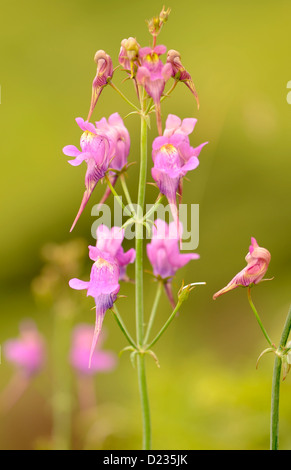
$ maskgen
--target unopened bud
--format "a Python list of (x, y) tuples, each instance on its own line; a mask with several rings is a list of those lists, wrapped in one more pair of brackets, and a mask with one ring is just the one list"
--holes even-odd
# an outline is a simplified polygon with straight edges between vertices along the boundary
[(162, 9), (162, 10), (159, 15), (160, 21), (164, 23), (167, 21), (171, 11), (171, 10), (169, 7), (166, 11), (164, 5)]
[(197, 91), (196, 91), (194, 83), (190, 75), (182, 64), (181, 61), (181, 56), (179, 52), (175, 50), (169, 50), (167, 56), (167, 63), (170, 63), (172, 67), (172, 76), (173, 76), (175, 80), (180, 81), (185, 83), (186, 85), (190, 90), (194, 96), (197, 102), (198, 110), (199, 108), (199, 101)]
[(159, 16), (153, 18), (147, 21), (149, 32), (152, 36), (157, 37), (160, 32), (164, 23), (166, 22), (169, 16), (171, 10), (169, 7), (166, 11), (164, 5), (162, 9), (162, 10), (159, 15)]
[(160, 24), (160, 20), (159, 17), (153, 17), (153, 18), (147, 21), (148, 28), (149, 32), (152, 36), (157, 36), (159, 33), (161, 28)]
[(198, 285), (206, 285), (206, 282), (195, 282), (197, 283), (192, 283), (185, 286), (184, 287), (183, 283), (178, 293), (178, 299), (179, 303), (183, 303), (184, 301), (188, 299), (189, 293)]
[(94, 56), (94, 60), (97, 65), (96, 75), (93, 81), (92, 86), (92, 92), (90, 108), (87, 120), (89, 121), (90, 118), (96, 105), (101, 92), (113, 75), (113, 66), (111, 57), (107, 54), (106, 54), (104, 50), (98, 50)]
[(121, 47), (118, 60), (119, 60), (119, 63), (123, 66), (125, 70), (130, 70), (131, 72), (131, 79), (136, 72), (137, 66), (135, 63), (138, 59), (139, 52), (140, 46), (135, 38), (131, 37), (127, 38), (129, 39), (123, 39), (121, 43)]

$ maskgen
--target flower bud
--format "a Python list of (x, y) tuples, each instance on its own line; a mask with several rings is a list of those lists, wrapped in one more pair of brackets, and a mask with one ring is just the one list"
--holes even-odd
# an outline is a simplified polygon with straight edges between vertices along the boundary
[(121, 47), (118, 60), (119, 60), (119, 63), (123, 66), (125, 70), (130, 71), (131, 71), (131, 79), (136, 73), (137, 66), (135, 63), (138, 59), (139, 52), (140, 46), (134, 37), (130, 37), (127, 39), (123, 39), (121, 43)]
[(166, 11), (164, 5), (162, 9), (162, 10), (159, 15), (160, 21), (164, 23), (167, 21), (171, 11), (171, 10), (169, 7)]
[(174, 50), (169, 50), (167, 56), (167, 63), (170, 63), (172, 67), (172, 75), (176, 81), (180, 81), (185, 83), (186, 85), (190, 90), (194, 96), (197, 102), (198, 110), (199, 108), (199, 101), (197, 92), (194, 84), (190, 74), (186, 71), (185, 67), (182, 65), (181, 60), (181, 56), (179, 52)]
[(164, 5), (162, 9), (162, 10), (159, 15), (159, 16), (151, 18), (151, 19), (147, 21), (148, 28), (149, 32), (153, 37), (157, 37), (161, 30), (163, 25), (167, 20), (169, 16), (171, 10), (169, 7), (166, 11)]
[(113, 74), (113, 66), (111, 57), (102, 50), (96, 52), (94, 59), (97, 65), (97, 72), (92, 84), (92, 92), (90, 108), (88, 116), (87, 121), (89, 121), (96, 105), (99, 97), (103, 89), (108, 83), (108, 81), (112, 78)]
[(271, 258), (271, 256), (268, 250), (259, 246), (255, 238), (251, 237), (251, 246), (249, 247), (249, 251), (245, 258), (247, 265), (244, 269), (237, 274), (223, 289), (214, 294), (213, 298), (214, 300), (221, 295), (240, 286), (246, 287), (252, 284), (257, 284), (261, 282), (268, 268)]

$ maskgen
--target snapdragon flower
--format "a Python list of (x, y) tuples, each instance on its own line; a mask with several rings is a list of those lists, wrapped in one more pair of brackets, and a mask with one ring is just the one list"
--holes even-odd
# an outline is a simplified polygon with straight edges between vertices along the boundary
[(90, 253), (90, 257), (93, 258), (96, 250), (107, 253), (117, 260), (120, 272), (119, 276), (120, 280), (128, 280), (126, 273), (126, 266), (131, 263), (135, 262), (135, 249), (132, 248), (125, 252), (122, 246), (125, 231), (119, 227), (112, 227), (110, 230), (106, 225), (101, 225), (97, 228), (96, 235), (97, 240), (96, 247), (89, 246)]
[(80, 118), (75, 120), (83, 132), (81, 136), (80, 143), (81, 151), (73, 145), (68, 145), (63, 148), (63, 153), (68, 156), (74, 157), (74, 159), (67, 161), (73, 166), (79, 166), (84, 160), (87, 165), (87, 169), (85, 177), (85, 187), (86, 187), (80, 207), (76, 217), (70, 230), (72, 231), (87, 203), (98, 181), (105, 176), (111, 161), (114, 156), (115, 149), (114, 142), (110, 136), (105, 132), (98, 129), (91, 123)]
[(76, 278), (70, 280), (69, 283), (70, 287), (77, 290), (87, 289), (87, 296), (91, 296), (94, 298), (96, 307), (96, 317), (94, 333), (91, 346), (89, 358), (89, 368), (90, 368), (94, 350), (100, 334), (104, 318), (106, 311), (112, 307), (117, 297), (120, 287), (118, 282), (120, 273), (119, 266), (117, 260), (110, 255), (96, 248), (93, 250), (89, 250), (89, 256), (94, 262), (94, 263), (91, 269), (90, 280), (86, 282)]
[[(161, 193), (167, 197), (175, 223), (179, 226), (176, 198), (178, 188), (181, 188), (181, 184), (183, 178), (188, 172), (198, 167), (199, 163), (198, 157), (202, 149), (208, 142), (204, 143), (195, 148), (191, 147), (188, 135), (192, 132), (197, 121), (196, 119), (184, 119), (183, 122), (175, 115), (169, 115), (166, 121), (166, 125), (163, 136), (159, 136), (153, 141), (152, 148), (152, 155), (154, 166), (151, 171), (153, 179), (155, 180)], [(180, 194), (182, 189), (179, 189)]]
[(178, 232), (175, 221), (168, 224), (164, 221), (158, 218), (154, 223), (152, 230), (152, 237), (151, 242), (147, 244), (147, 256), (153, 268), (153, 274), (155, 276), (163, 281), (166, 292), (173, 307), (175, 306), (171, 289), (171, 285), (172, 279), (177, 270), (185, 266), (189, 261), (200, 258), (199, 254), (195, 253), (180, 253), (179, 244), (179, 237), (183, 230), (182, 224), (180, 221), (180, 227)]
[(221, 295), (230, 291), (240, 286), (244, 287), (249, 286), (253, 284), (257, 284), (262, 281), (265, 274), (268, 268), (271, 258), (270, 252), (266, 249), (259, 246), (255, 238), (251, 237), (251, 244), (249, 248), (249, 251), (245, 258), (247, 266), (236, 275), (227, 285), (227, 286), (215, 293), (213, 297), (214, 300)]
[[(110, 163), (110, 167), (117, 172), (110, 172), (109, 178), (113, 187), (115, 186), (118, 176), (118, 172), (121, 172), (126, 166), (129, 153), (130, 149), (130, 136), (128, 131), (124, 124), (123, 120), (118, 113), (113, 113), (115, 114), (110, 115), (108, 119), (104, 118), (96, 122), (96, 127), (97, 131), (103, 132), (113, 143), (114, 149), (114, 154), (113, 158)], [(108, 186), (99, 204), (99, 206), (104, 203), (107, 199), (111, 192), (110, 188)]]
[(172, 73), (172, 68), (171, 64), (163, 64), (159, 56), (166, 52), (166, 47), (162, 45), (159, 45), (153, 48), (146, 47), (139, 49), (139, 56), (142, 64), (138, 68), (136, 78), (137, 78), (137, 82), (143, 86), (148, 94), (153, 100), (156, 107), (157, 124), (160, 136), (162, 132), (161, 120), (160, 101), (166, 83)]

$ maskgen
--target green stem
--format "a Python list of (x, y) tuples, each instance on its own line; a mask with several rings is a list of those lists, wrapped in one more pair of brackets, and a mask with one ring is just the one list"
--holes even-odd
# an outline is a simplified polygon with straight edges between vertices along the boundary
[(127, 340), (136, 350), (137, 348), (137, 347), (135, 343), (127, 329), (117, 309), (116, 305), (116, 303), (112, 309), (113, 314), (116, 321)]
[(144, 216), (143, 219), (143, 221), (147, 221), (150, 217), (155, 211), (157, 208), (162, 202), (164, 198), (164, 195), (160, 195), (155, 203)]
[(148, 350), (152, 348), (156, 343), (168, 327), (173, 320), (178, 311), (181, 306), (183, 302), (179, 301), (178, 302), (175, 308), (166, 322), (154, 339), (146, 348)]
[(130, 218), (132, 215), (130, 212), (123, 203), (122, 200), (116, 191), (111, 183), (111, 182), (107, 174), (106, 173), (105, 177), (107, 184), (109, 187), (112, 193), (116, 198), (119, 205), (121, 206), (127, 216), (128, 215)]
[(269, 337), (263, 325), (256, 309), (252, 301), (251, 294), (251, 287), (249, 286), (247, 291), (249, 303), (255, 315), (261, 329), (266, 339), (271, 347), (273, 348), (275, 347), (274, 344)]
[(139, 108), (135, 105), (129, 100), (128, 99), (114, 84), (111, 81), (109, 82), (111, 87), (124, 99), (127, 103), (128, 104), (132, 107), (138, 112), (140, 112)]
[[(136, 250), (135, 273), (135, 288), (136, 310), (136, 335), (138, 347), (142, 347), (144, 338), (144, 333), (143, 329), (144, 323), (143, 296), (143, 225), (136, 222), (136, 237), (135, 246)], [(151, 447), (151, 428), (149, 404), (146, 379), (145, 358), (143, 354), (139, 354), (137, 360), (137, 366), (139, 389), (142, 412), (143, 434), (143, 448), (148, 451)], [(145, 195), (147, 168), (147, 127), (146, 120), (143, 116), (144, 108), (144, 101), (142, 96), (141, 101), (142, 110), (141, 117), (140, 154), (140, 169), (138, 193), (138, 209), (143, 211), (145, 203)]]
[(146, 334), (144, 338), (144, 344), (147, 344), (148, 340), (151, 330), (155, 317), (161, 294), (162, 292), (163, 286), (162, 282), (158, 282), (158, 285), (155, 298), (154, 301), (150, 317), (147, 329)]
[[(278, 450), (279, 432), (279, 404), (280, 382), (281, 371), (282, 363), (282, 358), (276, 355), (274, 363), (273, 376), (272, 383), (271, 406), (271, 413), (270, 446), (271, 450)], [(291, 326), (291, 309), (290, 307), (288, 314), (283, 330), (279, 346), (279, 351), (285, 347), (290, 332)]]
[(138, 378), (140, 394), (142, 413), (143, 419), (143, 450), (151, 450), (151, 423), (149, 401), (147, 389), (146, 375), (145, 364), (145, 354), (137, 354), (137, 366)]
[(133, 216), (135, 216), (135, 212), (134, 207), (132, 203), (132, 202), (128, 189), (125, 178), (124, 174), (121, 174), (120, 177), (120, 179), (123, 191), (125, 195), (126, 199), (131, 211)]

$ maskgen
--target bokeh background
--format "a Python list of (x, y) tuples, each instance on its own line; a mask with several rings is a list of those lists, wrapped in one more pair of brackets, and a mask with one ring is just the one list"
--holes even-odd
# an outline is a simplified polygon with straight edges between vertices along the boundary
[[(265, 355), (256, 371), (256, 359), (267, 345), (247, 301), (246, 289), (239, 289), (213, 302), (212, 295), (226, 284), (245, 264), (244, 260), (252, 235), (273, 254), (267, 275), (275, 279), (254, 289), (253, 298), (265, 326), (274, 342), (278, 343), (290, 303), (290, 181), (291, 167), (290, 150), (291, 106), (287, 101), (287, 82), (291, 80), (290, 57), (290, 2), (284, 0), (231, 2), (171, 0), (172, 13), (157, 42), (178, 51), (197, 88), (201, 104), (199, 112), (190, 91), (181, 84), (162, 107), (163, 123), (168, 113), (199, 118), (190, 143), (195, 146), (207, 140), (210, 144), (202, 150), (199, 168), (190, 174), (184, 186), (184, 202), (200, 204), (200, 260), (192, 262), (177, 275), (174, 285), (177, 291), (182, 282), (206, 281), (207, 285), (195, 290), (165, 335), (155, 348), (161, 367), (148, 359), (148, 381), (153, 425), (153, 449), (267, 449), (269, 445), (270, 404), (273, 355)], [(2, 410), (0, 418), (0, 449), (54, 448), (54, 406), (65, 416), (72, 430), (71, 449), (138, 449), (141, 445), (141, 422), (136, 372), (124, 352), (115, 371), (93, 377), (97, 400), (93, 408), (82, 410), (78, 401), (76, 378), (67, 361), (71, 329), (75, 323), (94, 323), (93, 300), (68, 288), (67, 281), (77, 273), (87, 279), (90, 268), (85, 246), (94, 242), (90, 230), (93, 220), (91, 209), (103, 193), (104, 186), (97, 189), (72, 234), (69, 229), (79, 206), (84, 187), (84, 167), (71, 168), (61, 150), (66, 145), (79, 143), (80, 132), (74, 118), (87, 116), (95, 72), (94, 53), (99, 49), (107, 50), (116, 66), (121, 39), (134, 36), (143, 47), (150, 43), (145, 20), (159, 13), (163, 5), (155, 1), (102, 2), (98, 0), (16, 1), (1, 4), (1, 106), (1, 229), (0, 233), (1, 265), (0, 269), (1, 307), (0, 344), (17, 335), (19, 323), (25, 318), (32, 318), (47, 341), (48, 357), (45, 367), (10, 410)], [(281, 386), (280, 409), (280, 449), (291, 449), (291, 379), (289, 375)], [(103, 92), (93, 116), (96, 120), (118, 111), (123, 118), (131, 110), (109, 86)], [(109, 311), (104, 320), (107, 336), (104, 347), (118, 353), (126, 344)], [(123, 286), (119, 309), (132, 332), (134, 328), (134, 287), (130, 284)], [(138, 116), (129, 116), (125, 121), (131, 135), (130, 161), (138, 161), (139, 125)], [(2, 354), (0, 373), (0, 395), (13, 378), (14, 370)], [(145, 275), (145, 308), (148, 313), (155, 293), (155, 286), (150, 276)], [(137, 190), (138, 164), (130, 168), (128, 182), (134, 201)], [(79, 258), (70, 264), (64, 253), (68, 242), (76, 242)], [(156, 329), (170, 314), (167, 298), (162, 299)], [(134, 100), (129, 81), (122, 85), (123, 74), (117, 72), (113, 80)], [(157, 194), (150, 185), (147, 191), (147, 201), (152, 202)], [(148, 145), (157, 134), (153, 118)], [(61, 244), (56, 256), (51, 244)], [(149, 182), (151, 160), (149, 151)]]

